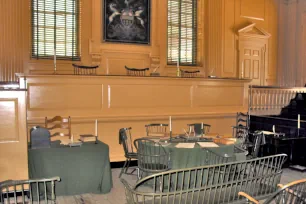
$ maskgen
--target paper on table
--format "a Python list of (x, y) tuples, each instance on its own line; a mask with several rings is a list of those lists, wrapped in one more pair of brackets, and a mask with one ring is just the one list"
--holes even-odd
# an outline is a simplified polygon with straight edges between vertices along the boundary
[(196, 142), (202, 147), (219, 147), (216, 143), (212, 142)]
[(268, 135), (274, 135), (275, 133), (268, 131), (262, 131), (263, 134)]
[(179, 143), (175, 146), (178, 148), (194, 148), (195, 143)]

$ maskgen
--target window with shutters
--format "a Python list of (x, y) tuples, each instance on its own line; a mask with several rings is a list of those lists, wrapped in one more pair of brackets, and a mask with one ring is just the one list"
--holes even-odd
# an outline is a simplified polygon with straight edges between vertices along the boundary
[(80, 27), (79, 22), (80, 4), (79, 0), (33, 0), (31, 5), (32, 9), (32, 58), (41, 59), (48, 59), (53, 58), (55, 51), (57, 59), (70, 60), (80, 60), (79, 41), (79, 33)]
[(177, 64), (178, 60), (180, 65), (190, 65), (194, 66), (197, 62), (197, 0), (168, 0), (168, 52), (167, 61), (169, 65), (173, 64)]

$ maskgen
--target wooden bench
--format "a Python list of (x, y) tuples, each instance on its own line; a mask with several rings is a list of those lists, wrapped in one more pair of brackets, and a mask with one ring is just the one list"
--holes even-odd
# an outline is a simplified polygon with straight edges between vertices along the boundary
[(179, 203), (190, 203), (194, 204), (201, 203), (231, 203), (244, 202), (243, 198), (238, 196), (238, 192), (242, 190), (251, 196), (257, 199), (261, 199), (265, 198), (273, 193), (277, 190), (277, 185), (280, 181), (282, 172), (282, 166), (287, 158), (287, 154), (281, 154), (249, 160), (221, 164), (174, 170), (148, 176), (138, 181), (133, 188), (123, 179), (121, 180), (125, 187), (127, 202), (129, 204), (134, 204), (138, 203), (147, 204), (164, 203), (162, 204)]

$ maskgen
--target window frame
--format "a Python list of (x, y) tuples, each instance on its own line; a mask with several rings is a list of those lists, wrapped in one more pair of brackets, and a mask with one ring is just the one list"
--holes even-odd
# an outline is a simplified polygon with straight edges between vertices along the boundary
[[(183, 0), (175, 0), (180, 3), (179, 4), (179, 11), (178, 16), (179, 20), (179, 24), (177, 27), (179, 34), (178, 40), (179, 46), (179, 55), (178, 57), (180, 66), (184, 66), (197, 67), (199, 62), (198, 61), (198, 35), (197, 37), (198, 31), (198, 7), (197, 9), (198, 4), (197, 0), (191, 0), (192, 2), (192, 11), (196, 13), (192, 15), (192, 24), (194, 24), (190, 27), (193, 31), (193, 38), (191, 39), (194, 44), (193, 43), (191, 54), (192, 54), (191, 61), (193, 62), (189, 63), (181, 62), (181, 57), (182, 47), (181, 43), (182, 39), (187, 41), (189, 38), (188, 37), (184, 38), (181, 37), (182, 29), (185, 29), (189, 27), (185, 26), (181, 26), (181, 16), (182, 10), (181, 5)], [(169, 61), (170, 57), (169, 56), (169, 39), (171, 39), (171, 37), (169, 37), (169, 12), (169, 1), (176, 1), (174, 0), (167, 0), (167, 43), (167, 49), (166, 64), (172, 66), (170, 65), (175, 65), (177, 64), (177, 60), (175, 60)]]
[[(56, 55), (56, 59), (58, 60), (75, 61), (81, 61), (81, 41), (80, 43), (81, 36), (80, 38), (81, 32), (81, 0), (74, 0), (75, 2), (74, 15), (73, 15), (75, 19), (75, 28), (71, 29), (75, 31), (74, 37), (75, 35), (74, 42), (75, 43), (71, 43), (72, 45), (72, 50), (76, 50), (74, 51), (76, 52), (72, 51), (72, 56), (64, 55)], [(30, 0), (31, 20), (30, 25), (31, 23), (31, 43), (30, 58), (35, 60), (45, 60), (54, 59), (54, 54), (50, 55), (39, 54), (38, 51), (39, 50), (38, 45), (39, 38), (38, 36), (36, 40), (34, 36), (39, 34), (39, 30), (35, 32), (35, 28), (44, 27), (45, 30), (47, 26), (37, 24), (37, 27), (34, 22), (35, 16), (36, 14), (37, 16), (37, 22), (39, 18), (38, 15), (39, 11), (37, 8), (37, 14), (35, 11), (34, 7), (35, 1), (38, 2), (41, 0)], [(56, 44), (58, 44), (58, 41), (56, 41), (56, 28), (51, 28), (55, 30), (54, 31), (53, 45), (56, 50)], [(52, 15), (58, 15), (57, 12), (59, 12), (63, 13), (63, 11), (57, 11)], [(37, 42), (37, 46), (35, 49), (35, 39)], [(46, 12), (44, 9), (42, 13), (43, 16)], [(43, 42), (45, 43), (47, 39), (43, 38)], [(66, 16), (71, 12), (66, 12), (65, 15)], [(53, 0), (55, 4), (55, 8), (56, 6), (56, 0)], [(65, 39), (65, 44), (67, 44), (67, 42)], [(65, 24), (65, 30), (67, 26)], [(38, 9), (38, 5), (37, 3), (37, 7)], [(67, 0), (62, 0), (65, 1)]]

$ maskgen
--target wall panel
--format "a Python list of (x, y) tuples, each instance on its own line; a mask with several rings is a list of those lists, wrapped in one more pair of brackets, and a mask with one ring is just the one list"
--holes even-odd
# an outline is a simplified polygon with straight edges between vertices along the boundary
[(1, 35), (0, 40), (0, 81), (18, 81), (14, 74), (23, 72), (24, 68), (24, 57), (27, 53), (23, 46), (24, 40), (24, 32), (26, 32), (23, 28), (22, 23), (24, 18), (23, 15), (27, 10), (29, 6), (26, 1), (12, 0), (0, 0), (0, 31)]

